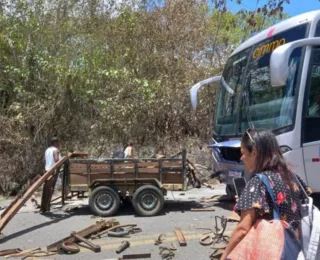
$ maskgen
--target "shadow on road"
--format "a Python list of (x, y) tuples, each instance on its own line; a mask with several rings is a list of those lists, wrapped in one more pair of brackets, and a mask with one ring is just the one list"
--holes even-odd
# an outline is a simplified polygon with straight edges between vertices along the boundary
[[(166, 200), (163, 209), (160, 214), (154, 217), (168, 215), (171, 212), (182, 212), (180, 213), (190, 212), (194, 208), (213, 207), (217, 209), (220, 208), (228, 210), (232, 210), (234, 206), (233, 202), (229, 200), (224, 200), (220, 202), (201, 203), (197, 201), (182, 201)], [(125, 203), (121, 205), (117, 213), (114, 217), (120, 216), (124, 216), (141, 217), (136, 214), (130, 201)], [(80, 205), (70, 210), (71, 215), (91, 216), (94, 218), (100, 218), (93, 215), (88, 205)]]
[(4, 243), (10, 240), (18, 237), (33, 231), (50, 225), (55, 224), (61, 221), (69, 218), (76, 214), (73, 213), (69, 214), (64, 213), (58, 214), (57, 214), (50, 212), (46, 212), (48, 213), (42, 213), (42, 215), (46, 216), (51, 219), (53, 219), (51, 221), (39, 224), (25, 229), (1, 238), (0, 243)]

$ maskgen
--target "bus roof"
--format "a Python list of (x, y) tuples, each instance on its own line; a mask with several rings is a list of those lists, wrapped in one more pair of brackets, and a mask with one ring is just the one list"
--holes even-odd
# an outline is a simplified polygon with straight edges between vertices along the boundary
[(287, 30), (300, 24), (303, 24), (311, 21), (315, 19), (320, 18), (320, 10), (315, 10), (317, 11), (313, 11), (301, 14), (285, 20), (274, 25), (268, 28), (253, 36), (244, 42), (238, 47), (233, 51), (232, 55), (233, 55), (249, 47), (266, 39), (271, 36)]

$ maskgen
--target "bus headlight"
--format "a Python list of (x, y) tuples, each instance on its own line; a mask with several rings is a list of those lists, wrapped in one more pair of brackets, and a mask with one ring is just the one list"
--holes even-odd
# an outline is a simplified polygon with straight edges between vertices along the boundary
[(280, 150), (282, 153), (283, 154), (284, 154), (292, 150), (290, 147), (286, 146), (280, 146)]

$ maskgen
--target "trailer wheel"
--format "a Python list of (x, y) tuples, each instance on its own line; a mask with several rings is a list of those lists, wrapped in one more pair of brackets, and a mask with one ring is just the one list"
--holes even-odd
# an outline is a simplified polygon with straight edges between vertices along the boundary
[(117, 194), (115, 190), (110, 187), (104, 186), (100, 186), (96, 188), (95, 188), (92, 193), (89, 199), (89, 205), (91, 209), (92, 212), (96, 215), (102, 217), (106, 217), (114, 215), (117, 212), (119, 208), (121, 203), (119, 195)]
[(164, 196), (160, 189), (154, 186), (150, 185), (144, 185), (137, 189), (135, 193), (133, 194), (132, 203), (136, 213), (141, 216), (152, 216), (156, 215), (162, 210), (164, 203)]

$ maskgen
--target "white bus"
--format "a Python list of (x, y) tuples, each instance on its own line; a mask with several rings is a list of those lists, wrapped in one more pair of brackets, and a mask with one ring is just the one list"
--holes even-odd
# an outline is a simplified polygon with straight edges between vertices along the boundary
[(225, 66), (222, 76), (216, 76), (198, 83), (190, 89), (192, 106), (196, 109), (197, 97), (197, 92), (201, 86), (217, 81), (220, 85), (217, 93), (216, 112), (214, 122), (214, 129), (213, 144), (209, 146), (213, 149), (212, 154), (216, 163), (215, 172), (221, 171), (226, 174), (227, 192), (233, 196), (233, 189), (232, 178), (243, 174), (243, 165), (240, 160), (240, 138), (247, 128), (265, 128), (270, 129), (275, 133), (284, 155), (295, 172), (305, 180), (314, 192), (320, 192), (320, 10), (299, 15), (281, 22), (255, 35), (240, 45), (232, 54)]

